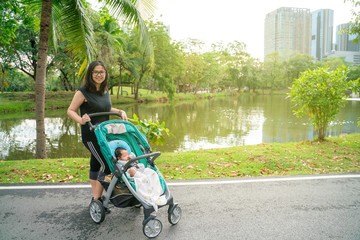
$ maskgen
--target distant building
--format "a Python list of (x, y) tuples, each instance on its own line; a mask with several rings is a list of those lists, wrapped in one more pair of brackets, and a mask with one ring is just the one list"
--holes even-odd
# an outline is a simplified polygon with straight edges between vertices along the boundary
[(346, 23), (344, 24), (338, 25), (336, 29), (336, 51), (351, 51), (355, 52), (360, 50), (359, 44), (353, 42), (353, 41), (357, 36), (357, 35), (349, 33), (350, 29), (350, 23)]
[(283, 61), (289, 59), (294, 52), (298, 52), (310, 55), (311, 39), (311, 14), (309, 9), (303, 8), (293, 8), (283, 7), (267, 14), (265, 19), (264, 48), (264, 53), (265, 57), (274, 52), (278, 52)]
[(334, 15), (334, 11), (330, 9), (320, 9), (312, 12), (312, 16), (311, 39), (311, 56), (315, 57), (320, 62), (326, 55), (331, 53), (333, 45), (333, 29)]
[(356, 66), (360, 65), (360, 52), (358, 51), (332, 51), (331, 53), (327, 54), (326, 58), (341, 57), (345, 57), (344, 61), (351, 63)]
[(350, 26), (350, 22), (345, 24), (337, 25), (336, 30), (336, 39), (335, 50), (326, 56), (328, 58), (338, 57), (342, 57), (346, 58), (344, 60), (357, 66), (360, 65), (360, 45), (353, 42), (357, 35), (349, 33)]

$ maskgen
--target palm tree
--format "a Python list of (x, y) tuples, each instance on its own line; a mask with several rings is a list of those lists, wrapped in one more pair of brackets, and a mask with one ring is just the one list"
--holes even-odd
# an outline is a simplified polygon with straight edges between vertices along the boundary
[[(58, 37), (65, 37), (70, 43), (68, 47), (76, 57), (77, 61), (82, 62), (81, 72), (84, 71), (87, 65), (92, 59), (94, 55), (94, 44), (92, 32), (92, 27), (86, 13), (85, 0), (39, 0), (37, 1), (29, 1), (29, 4), (42, 4), (41, 10), (40, 31), (38, 59), (36, 71), (35, 95), (36, 93), (35, 101), (37, 142), (36, 147), (36, 158), (46, 158), (46, 140), (44, 120), (46, 67), (47, 63), (47, 57), (50, 34), (55, 44)], [(133, 25), (137, 25), (140, 33), (140, 40), (143, 46), (148, 46), (149, 38), (145, 24), (142, 17), (151, 14), (154, 9), (154, 5), (153, 0), (104, 0), (105, 3), (113, 15), (118, 18), (120, 17), (128, 24)], [(142, 9), (141, 13), (138, 9)]]

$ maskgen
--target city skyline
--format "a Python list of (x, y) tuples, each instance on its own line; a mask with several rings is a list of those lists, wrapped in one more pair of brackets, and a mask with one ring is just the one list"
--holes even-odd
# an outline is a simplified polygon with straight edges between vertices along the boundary
[(334, 28), (338, 25), (350, 22), (352, 18), (351, 10), (352, 5), (341, 0), (319, 0), (315, 1), (305, 0), (301, 1), (287, 0), (274, 0), (270, 2), (264, 0), (250, 1), (245, 4), (232, 0), (223, 0), (220, 5), (218, 1), (208, 0), (209, 1), (201, 0), (194, 1), (186, 0), (181, 1), (169, 0), (158, 0), (156, 15), (164, 24), (170, 26), (170, 34), (171, 38), (178, 41), (190, 38), (198, 39), (208, 44), (220, 41), (227, 42), (239, 41), (244, 42), (247, 46), (247, 50), (252, 56), (263, 60), (264, 56), (264, 25), (266, 14), (282, 7), (307, 8), (312, 12), (321, 9), (330, 9), (334, 10)]

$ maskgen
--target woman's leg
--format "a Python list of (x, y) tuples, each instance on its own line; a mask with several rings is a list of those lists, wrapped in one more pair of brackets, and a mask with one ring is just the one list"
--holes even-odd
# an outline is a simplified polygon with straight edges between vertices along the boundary
[(100, 182), (98, 180), (94, 180), (90, 179), (90, 182), (92, 189), (94, 200), (95, 200), (99, 199), (102, 195), (104, 189)]
[(98, 178), (99, 171), (101, 168), (101, 171), (106, 173), (110, 173), (108, 166), (100, 150), (100, 148), (98, 144), (90, 141), (83, 144), (88, 148), (91, 153), (90, 166), (90, 171), (89, 175), (90, 183), (92, 188), (93, 196), (95, 200), (101, 197), (104, 189), (101, 183), (97, 180)]

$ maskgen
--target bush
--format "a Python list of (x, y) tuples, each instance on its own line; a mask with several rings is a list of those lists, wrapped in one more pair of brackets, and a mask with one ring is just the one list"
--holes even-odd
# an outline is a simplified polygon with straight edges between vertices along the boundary
[(295, 108), (294, 113), (299, 117), (306, 115), (310, 115), (310, 124), (313, 124), (318, 134), (319, 140), (324, 140), (328, 124), (333, 120), (339, 111), (345, 104), (346, 98), (345, 91), (353, 85), (352, 81), (347, 82), (347, 70), (345, 67), (332, 71), (328, 71), (328, 67), (307, 71), (302, 73), (300, 78), (295, 80), (291, 88), (291, 92), (289, 94), (293, 103), (295, 103)]

